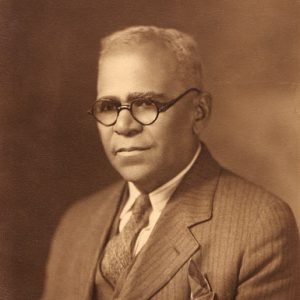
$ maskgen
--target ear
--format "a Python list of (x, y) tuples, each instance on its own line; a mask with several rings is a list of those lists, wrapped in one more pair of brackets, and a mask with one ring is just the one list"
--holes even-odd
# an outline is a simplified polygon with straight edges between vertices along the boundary
[(202, 131), (206, 126), (208, 122), (211, 112), (211, 103), (212, 98), (210, 94), (206, 92), (202, 92), (199, 96), (195, 97), (193, 102), (194, 106), (194, 118), (193, 131), (199, 138)]

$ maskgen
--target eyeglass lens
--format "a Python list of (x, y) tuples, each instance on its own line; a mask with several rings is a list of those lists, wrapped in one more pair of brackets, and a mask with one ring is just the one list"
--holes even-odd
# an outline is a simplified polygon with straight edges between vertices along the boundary
[(119, 113), (122, 109), (126, 109), (130, 110), (132, 116), (135, 120), (144, 125), (148, 125), (154, 122), (158, 115), (158, 110), (156, 105), (152, 101), (146, 100), (136, 100), (131, 102), (130, 106), (122, 106), (118, 101), (106, 100), (100, 100), (96, 102), (93, 108), (93, 113), (95, 117), (98, 121), (104, 125), (108, 126), (112, 125), (116, 122)]

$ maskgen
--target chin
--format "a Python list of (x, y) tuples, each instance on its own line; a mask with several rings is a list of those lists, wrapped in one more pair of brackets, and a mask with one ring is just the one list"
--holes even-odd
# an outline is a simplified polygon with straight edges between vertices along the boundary
[(134, 166), (128, 166), (116, 167), (117, 172), (127, 181), (137, 181), (142, 179), (143, 178), (147, 177), (148, 170), (147, 169), (147, 168), (139, 166)]
[(146, 191), (148, 186), (153, 186), (151, 178), (153, 178), (153, 176), (151, 176), (152, 173), (150, 169), (145, 167), (129, 166), (131, 167), (120, 168), (122, 169), (117, 169), (118, 172), (122, 177), (125, 181), (129, 181), (133, 183), (139, 188), (145, 191)]

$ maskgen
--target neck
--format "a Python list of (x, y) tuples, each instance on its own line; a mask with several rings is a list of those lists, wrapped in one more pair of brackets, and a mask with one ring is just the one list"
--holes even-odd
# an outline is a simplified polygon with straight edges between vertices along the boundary
[(158, 176), (154, 182), (153, 178), (147, 178), (141, 182), (135, 182), (133, 183), (138, 190), (142, 193), (149, 194), (152, 192), (174, 180), (174, 181), (179, 180), (188, 172), (198, 157), (201, 150), (201, 144), (198, 144), (194, 151), (192, 156), (191, 157), (190, 156), (188, 161), (185, 161), (181, 168), (177, 170), (168, 176), (158, 179)]

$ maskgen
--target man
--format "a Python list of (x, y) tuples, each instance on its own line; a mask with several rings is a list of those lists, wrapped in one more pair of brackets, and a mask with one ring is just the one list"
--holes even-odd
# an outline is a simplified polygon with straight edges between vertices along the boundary
[(287, 205), (262, 189), (223, 169), (215, 162), (199, 139), (210, 115), (211, 98), (203, 89), (201, 66), (196, 43), (191, 37), (176, 30), (144, 26), (128, 28), (115, 33), (103, 40), (99, 63), (98, 98), (90, 112), (95, 118), (107, 157), (123, 179), (104, 190), (76, 204), (64, 217), (55, 235), (50, 253), (43, 300), (106, 299), (138, 300), (155, 299), (237, 299), (241, 300), (264, 299), (299, 299), (297, 293), (299, 282), (299, 237), (293, 216)]

